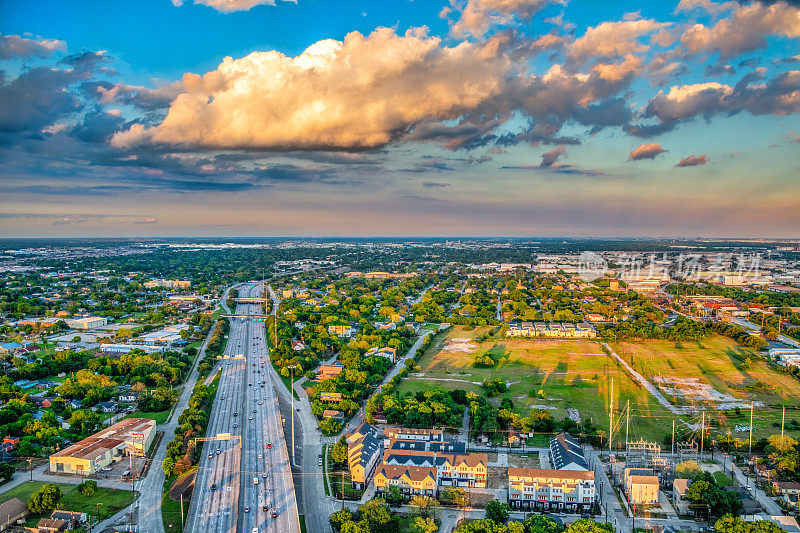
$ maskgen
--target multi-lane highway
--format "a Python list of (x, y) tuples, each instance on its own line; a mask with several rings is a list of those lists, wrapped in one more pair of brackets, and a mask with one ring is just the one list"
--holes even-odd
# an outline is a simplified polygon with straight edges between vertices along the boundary
[[(212, 408), (207, 437), (219, 439), (204, 443), (186, 529), (193, 532), (231, 533), (238, 531), (250, 533), (275, 532), (299, 532), (298, 514), (289, 460), (276, 393), (266, 373), (270, 365), (263, 322), (256, 318), (242, 318), (246, 315), (262, 315), (261, 303), (245, 302), (236, 305), (236, 318), (232, 318), (225, 356), (220, 365), (222, 373), (216, 399)], [(260, 298), (264, 292), (261, 284), (247, 284), (239, 286), (240, 298)]]

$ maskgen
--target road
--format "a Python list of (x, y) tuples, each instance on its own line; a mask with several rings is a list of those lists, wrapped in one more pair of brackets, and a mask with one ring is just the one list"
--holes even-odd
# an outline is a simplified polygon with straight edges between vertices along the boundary
[[(231, 323), (224, 359), (220, 366), (222, 373), (216, 399), (212, 408), (207, 436), (209, 440), (204, 443), (187, 524), (187, 531), (218, 533), (240, 531), (251, 532), (299, 532), (299, 522), (292, 478), (275, 389), (267, 380), (266, 368), (270, 368), (263, 321), (252, 318), (234, 318)], [(262, 296), (262, 284), (254, 283), (240, 286), (240, 297), (255, 298)], [(236, 309), (236, 315), (260, 315), (262, 311), (259, 303), (238, 303)]]

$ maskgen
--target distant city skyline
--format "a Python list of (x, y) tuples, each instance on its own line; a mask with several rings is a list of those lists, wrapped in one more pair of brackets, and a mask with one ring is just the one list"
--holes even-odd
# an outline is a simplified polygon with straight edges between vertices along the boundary
[(599, 3), (586, 0), (277, 1), (269, 0), (144, 0), (129, 2), (7, 0), (0, 5), (0, 238), (15, 237), (437, 236), (448, 237), (800, 237), (800, 4), (795, 0), (732, 1), (698, 0)]

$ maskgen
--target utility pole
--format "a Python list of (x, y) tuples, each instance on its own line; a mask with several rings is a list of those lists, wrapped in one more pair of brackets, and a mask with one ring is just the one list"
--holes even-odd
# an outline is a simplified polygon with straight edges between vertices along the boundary
[(749, 434), (749, 441), (748, 462), (750, 458), (752, 454), (752, 442), (753, 420), (753, 408), (754, 404), (752, 400), (751, 403), (750, 423)]
[(626, 400), (626, 451), (627, 453), (629, 438), (629, 425), (630, 415), (629, 400)]
[(614, 398), (613, 394), (614, 386), (614, 381), (612, 377), (611, 381), (610, 400), (610, 414), (609, 433), (608, 437), (609, 451), (609, 459), (612, 455), (612, 441), (613, 419), (613, 402)]
[(701, 440), (700, 451), (700, 460), (702, 461), (703, 450), (704, 446), (704, 438), (705, 418), (704, 414), (705, 416), (704, 410), (702, 414), (701, 428), (701, 432), (700, 436)]
[(672, 435), (671, 450), (673, 456), (675, 452), (675, 421), (673, 418), (672, 425)]
[(785, 416), (785, 404), (783, 407), (782, 415), (781, 434), (781, 435), (782, 440), (784, 436)]
[(181, 491), (180, 497), (181, 511), (181, 515), (182, 531), (183, 529), (185, 524), (184, 523), (184, 519), (183, 500), (183, 496)]

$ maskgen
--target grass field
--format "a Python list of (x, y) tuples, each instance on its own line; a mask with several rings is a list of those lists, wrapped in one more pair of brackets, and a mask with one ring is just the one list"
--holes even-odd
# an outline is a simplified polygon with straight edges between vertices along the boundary
[[(607, 430), (608, 424), (608, 407), (612, 378), (614, 382), (615, 406), (624, 406), (626, 401), (630, 401), (634, 432), (630, 436), (662, 440), (671, 428), (672, 414), (656, 402), (646, 390), (628, 376), (602, 349), (597, 342), (589, 340), (543, 340), (492, 338), (479, 343), (474, 353), (446, 352), (441, 350), (447, 338), (474, 338), (487, 332), (491, 328), (471, 328), (467, 326), (456, 326), (448, 334), (433, 343), (420, 360), (422, 376), (410, 375), (399, 387), (400, 391), (420, 391), (435, 387), (481, 391), (480, 383), (487, 378), (504, 380), (509, 387), (508, 392), (494, 399), (498, 404), (504, 396), (513, 400), (516, 412), (525, 413), (533, 407), (547, 408), (557, 420), (564, 418), (568, 407), (577, 409), (583, 419), (590, 418), (598, 425)], [(483, 369), (472, 366), (475, 355), (486, 353), (504, 356), (507, 360), (492, 368)], [(624, 425), (620, 431), (624, 436)]]
[[(129, 491), (99, 487), (93, 495), (88, 497), (78, 492), (77, 485), (65, 484), (56, 484), (62, 492), (62, 499), (58, 505), (58, 509), (87, 513), (93, 516), (93, 520), (104, 520), (130, 504), (138, 497), (138, 493), (133, 494)], [(32, 494), (40, 489), (46, 483), (34, 481), (24, 483), (0, 495), (0, 503), (3, 503), (15, 497), (26, 503)], [(35, 524), (43, 515), (32, 515), (27, 522)]]
[[(686, 378), (696, 378), (699, 382), (710, 386), (717, 391), (746, 402), (762, 402), (766, 407), (756, 407), (754, 417), (754, 438), (760, 438), (776, 432), (775, 424), (779, 425), (782, 417), (781, 405), (787, 405), (786, 421), (800, 420), (800, 411), (795, 410), (800, 404), (800, 382), (795, 378), (777, 371), (759, 359), (753, 350), (739, 345), (724, 337), (715, 335), (698, 342), (645, 341), (636, 343), (616, 343), (611, 346), (621, 357), (630, 363), (632, 358), (634, 369), (653, 382), (653, 378), (659, 376)], [(742, 438), (747, 438), (747, 432), (734, 432), (736, 425), (749, 425), (749, 409), (745, 407), (735, 410), (716, 411), (713, 403), (696, 404), (711, 414), (721, 424), (720, 432), (731, 430), (733, 435)], [(690, 400), (665, 394), (675, 405), (692, 405)], [(796, 435), (800, 433), (789, 429), (790, 433)], [(749, 356), (751, 362), (745, 363)]]
[(156, 424), (159, 425), (166, 423), (170, 410), (155, 412), (149, 412), (135, 411), (129, 415), (124, 418), (143, 418), (155, 420)]
[[(800, 383), (794, 378), (771, 369), (766, 362), (760, 361), (753, 350), (737, 345), (731, 339), (716, 335), (698, 342), (647, 341), (636, 343), (619, 343), (612, 346), (618, 354), (628, 361), (633, 358), (635, 369), (647, 376), (668, 376), (695, 377), (708, 384), (718, 391), (741, 399), (759, 401), (769, 404), (800, 404)], [(751, 363), (743, 364), (748, 357), (753, 358)]]

